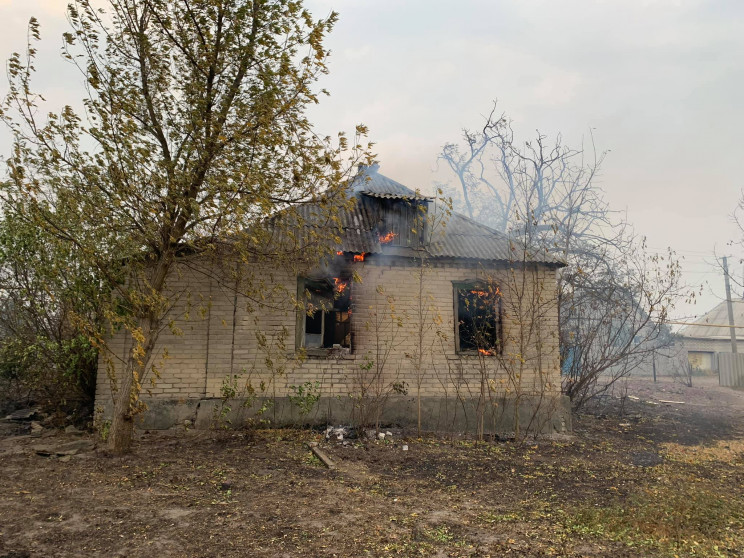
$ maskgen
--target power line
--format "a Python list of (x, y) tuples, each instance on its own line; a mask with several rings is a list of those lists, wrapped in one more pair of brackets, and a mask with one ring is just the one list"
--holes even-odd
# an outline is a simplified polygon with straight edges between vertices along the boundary
[(664, 321), (665, 324), (680, 325), (690, 326), (709, 327), (737, 328), (744, 328), (744, 325), (712, 324), (708, 324), (692, 322), (672, 321)]

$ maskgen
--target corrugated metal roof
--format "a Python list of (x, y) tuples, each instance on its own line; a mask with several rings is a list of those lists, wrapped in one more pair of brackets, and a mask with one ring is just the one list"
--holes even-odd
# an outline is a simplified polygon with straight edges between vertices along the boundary
[[(396, 255), (416, 255), (412, 248), (380, 244), (379, 239), (384, 223), (384, 200), (418, 200), (429, 205), (429, 212), (435, 212), (435, 220), (442, 222), (441, 232), (434, 232), (427, 250), (429, 257), (442, 258), (455, 258), (509, 262), (525, 261), (522, 246), (518, 242), (511, 240), (504, 234), (476, 222), (461, 214), (454, 212), (447, 218), (443, 215), (443, 209), (430, 202), (431, 198), (424, 197), (397, 182), (378, 173), (377, 167), (365, 167), (351, 183), (350, 193), (354, 196), (353, 204), (347, 209), (340, 212), (337, 223), (321, 222), (314, 218), (316, 213), (311, 205), (301, 210), (307, 226), (329, 227), (329, 231), (341, 237), (341, 244), (337, 250), (345, 252)], [(560, 266), (564, 265), (562, 261), (547, 253), (528, 255), (527, 261), (545, 263)]]
[[(706, 314), (699, 318), (691, 325), (683, 327), (679, 330), (679, 334), (686, 337), (709, 339), (730, 339), (730, 328), (725, 326), (729, 323), (727, 305), (724, 300)], [(734, 321), (734, 325), (744, 325), (744, 300), (732, 300)], [(737, 330), (737, 337), (741, 336), (741, 330)]]
[(367, 167), (360, 165), (360, 170), (356, 177), (352, 180), (351, 187), (352, 191), (356, 194), (365, 194), (369, 196), (388, 199), (432, 199), (419, 194), (398, 182), (383, 175), (378, 172), (379, 167), (378, 163)]
[[(504, 234), (482, 225), (461, 214), (453, 212), (446, 222), (446, 227), (441, 234), (434, 233), (429, 251), (432, 256), (439, 257), (458, 257), (488, 260), (511, 261), (523, 261), (523, 248), (521, 244), (509, 238)], [(528, 256), (528, 260), (549, 263), (560, 263), (553, 257), (546, 254)]]

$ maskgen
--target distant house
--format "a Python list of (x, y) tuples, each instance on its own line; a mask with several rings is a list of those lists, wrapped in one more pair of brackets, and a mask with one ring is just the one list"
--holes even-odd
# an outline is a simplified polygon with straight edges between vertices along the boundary
[[(693, 368), (705, 373), (714, 374), (719, 373), (719, 354), (732, 352), (728, 314), (726, 301), (723, 301), (692, 324), (684, 327), (678, 332), (682, 340), (682, 345), (687, 354), (687, 359)], [(740, 299), (732, 301), (734, 320), (734, 325), (744, 325), (744, 300)], [(738, 353), (744, 353), (744, 329), (736, 329), (737, 337), (737, 349)]]
[[(432, 200), (382, 175), (375, 166), (361, 169), (348, 188), (353, 202), (326, 233), (335, 254), (317, 268), (300, 271), (249, 266), (252, 275), (266, 284), (265, 296), (249, 299), (231, 287), (235, 282), (223, 271), (239, 264), (216, 266), (202, 256), (187, 257), (168, 285), (184, 301), (171, 310), (172, 326), (160, 335), (155, 353), (158, 380), (143, 384), (143, 399), (149, 407), (142, 426), (165, 428), (188, 420), (205, 427), (225, 408), (225, 397), (241, 399), (247, 406), (229, 403), (232, 423), (263, 412), (262, 417), (281, 423), (297, 420), (340, 423), (369, 420), (372, 412), (383, 423), (414, 425), (420, 415), (424, 429), (507, 430), (514, 427), (514, 404), (531, 428), (549, 432), (570, 427), (569, 404), (561, 393), (556, 270), (564, 265), (549, 255), (528, 257), (506, 236), (456, 213), (449, 214)], [(112, 408), (109, 375), (119, 374), (132, 343), (123, 332), (110, 340), (112, 355), (101, 355), (96, 403), (108, 412)], [(312, 227), (312, 207), (307, 207), (304, 216)], [(202, 301), (199, 311), (183, 306)]]

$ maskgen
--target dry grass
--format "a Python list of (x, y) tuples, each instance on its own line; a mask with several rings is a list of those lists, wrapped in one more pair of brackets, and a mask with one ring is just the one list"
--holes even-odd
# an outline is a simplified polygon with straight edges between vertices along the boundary
[[(403, 440), (356, 442), (351, 448), (320, 441), (340, 470), (329, 471), (306, 449), (305, 442), (321, 438), (310, 431), (190, 432), (153, 433), (140, 439), (136, 454), (121, 459), (89, 452), (65, 462), (36, 455), (33, 449), (40, 439), (0, 440), (0, 556), (254, 556), (258, 557), (463, 556), (568, 556), (572, 557), (741, 556), (744, 548), (744, 416), (739, 408), (648, 405), (642, 401), (630, 404), (630, 416), (578, 417), (575, 440), (524, 445), (512, 443), (488, 444), (432, 438), (404, 440), (410, 450), (402, 451)], [(61, 436), (42, 440), (45, 444), (65, 441)]]

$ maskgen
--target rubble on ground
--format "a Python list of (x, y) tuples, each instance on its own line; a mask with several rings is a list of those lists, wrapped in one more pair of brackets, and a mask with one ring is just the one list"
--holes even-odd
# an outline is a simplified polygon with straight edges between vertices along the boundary
[[(35, 406), (16, 410), (0, 419), (0, 441), (4, 438), (20, 441), (24, 439), (28, 441), (17, 445), (16, 450), (22, 453), (28, 452), (39, 456), (57, 459), (63, 462), (69, 461), (73, 456), (92, 451), (95, 447), (95, 441), (88, 437), (87, 433), (73, 425), (68, 425), (62, 430), (54, 425), (63, 415), (48, 415), (42, 411), (40, 407)], [(2, 446), (0, 453), (7, 453), (9, 446)], [(68, 416), (67, 421), (73, 418)], [(40, 444), (41, 439), (45, 441)]]
[(352, 426), (344, 425), (335, 426), (330, 425), (325, 428), (324, 434), (327, 441), (335, 441), (340, 444), (347, 446), (351, 444), (350, 440), (354, 440), (359, 439), (372, 441), (376, 440), (383, 441), (390, 441), (402, 438), (402, 431), (399, 429), (379, 431), (373, 428), (357, 428)]
[(53, 446), (36, 446), (34, 450), (36, 454), (45, 457), (51, 457), (55, 456), (60, 457), (76, 455), (82, 452), (94, 450), (95, 444), (93, 440), (77, 440), (74, 441)]

